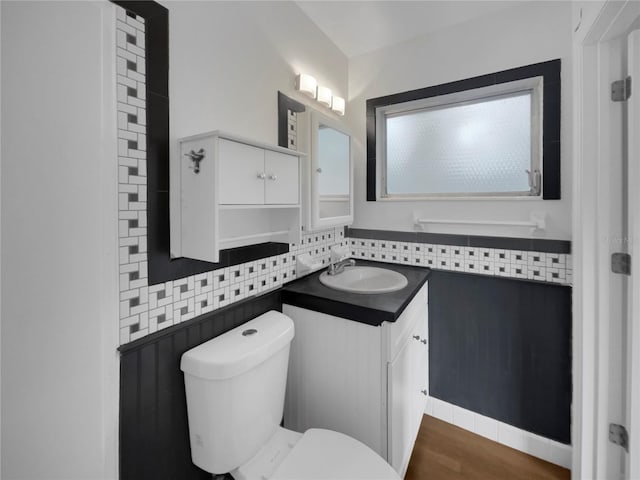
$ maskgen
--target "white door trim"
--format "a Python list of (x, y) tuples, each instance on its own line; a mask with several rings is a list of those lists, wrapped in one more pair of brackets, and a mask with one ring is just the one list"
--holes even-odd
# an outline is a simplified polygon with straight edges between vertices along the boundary
[(609, 300), (609, 291), (600, 289), (599, 273), (608, 262), (600, 246), (599, 225), (607, 225), (607, 219), (601, 217), (609, 210), (599, 205), (609, 199), (599, 198), (601, 184), (598, 178), (601, 144), (601, 130), (599, 107), (604, 91), (600, 82), (599, 45), (628, 30), (640, 7), (640, 2), (629, 1), (621, 2), (608, 1), (587, 7), (587, 2), (583, 2), (583, 8), (577, 4), (579, 22), (574, 27), (573, 72), (574, 76), (573, 115), (574, 164), (573, 169), (574, 190), (573, 201), (573, 255), (574, 259), (573, 316), (573, 398), (572, 439), (573, 446), (572, 479), (600, 478), (607, 464), (607, 433), (602, 426), (607, 424), (608, 406), (602, 400), (602, 391), (607, 388), (609, 379), (608, 363), (603, 358), (608, 349), (608, 337), (601, 335), (607, 320), (597, 314)]

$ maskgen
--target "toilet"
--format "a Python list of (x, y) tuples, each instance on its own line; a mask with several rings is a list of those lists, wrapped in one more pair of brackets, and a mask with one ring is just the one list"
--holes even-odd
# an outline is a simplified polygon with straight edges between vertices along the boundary
[(369, 447), (351, 437), (334, 431), (312, 428), (302, 434), (280, 427), (283, 413), (290, 344), (294, 336), (294, 324), (290, 318), (276, 311), (270, 311), (246, 323), (184, 353), (181, 360), (181, 369), (184, 373), (192, 460), (194, 464), (213, 475), (230, 473), (235, 480), (298, 480), (345, 479), (396, 480), (400, 478), (388, 463)]

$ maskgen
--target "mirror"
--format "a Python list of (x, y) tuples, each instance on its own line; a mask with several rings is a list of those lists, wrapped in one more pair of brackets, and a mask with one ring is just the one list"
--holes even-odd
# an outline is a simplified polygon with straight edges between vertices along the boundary
[(351, 224), (353, 219), (353, 177), (351, 155), (351, 134), (337, 121), (313, 111), (311, 115), (311, 204), (312, 228), (324, 227), (345, 224)]

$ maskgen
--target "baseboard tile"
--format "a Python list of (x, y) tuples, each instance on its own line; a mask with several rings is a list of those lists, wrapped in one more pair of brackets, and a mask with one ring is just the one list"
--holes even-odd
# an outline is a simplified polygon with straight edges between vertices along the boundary
[(491, 418), (443, 401), (433, 397), (428, 397), (425, 410), (425, 414), (429, 415), (502, 444), (554, 464), (570, 469), (572, 460), (572, 447), (523, 430)]

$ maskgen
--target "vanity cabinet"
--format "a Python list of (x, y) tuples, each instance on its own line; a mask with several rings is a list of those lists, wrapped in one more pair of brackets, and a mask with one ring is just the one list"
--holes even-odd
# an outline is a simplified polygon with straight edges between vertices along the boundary
[(384, 322), (378, 327), (287, 304), (283, 304), (283, 312), (294, 320), (295, 334), (291, 347), (284, 419), (285, 427), (302, 432), (309, 428), (325, 428), (339, 431), (362, 441), (386, 459), (402, 477), (405, 473), (425, 409), (428, 392), (428, 291), (426, 282), (395, 322)]
[(280, 147), (269, 145), (216, 131), (179, 139), (179, 151), (172, 165), (171, 180), (171, 252), (173, 257), (187, 257), (217, 263), (220, 256), (220, 250), (267, 242), (299, 243), (301, 230), (300, 175), (302, 153)]

